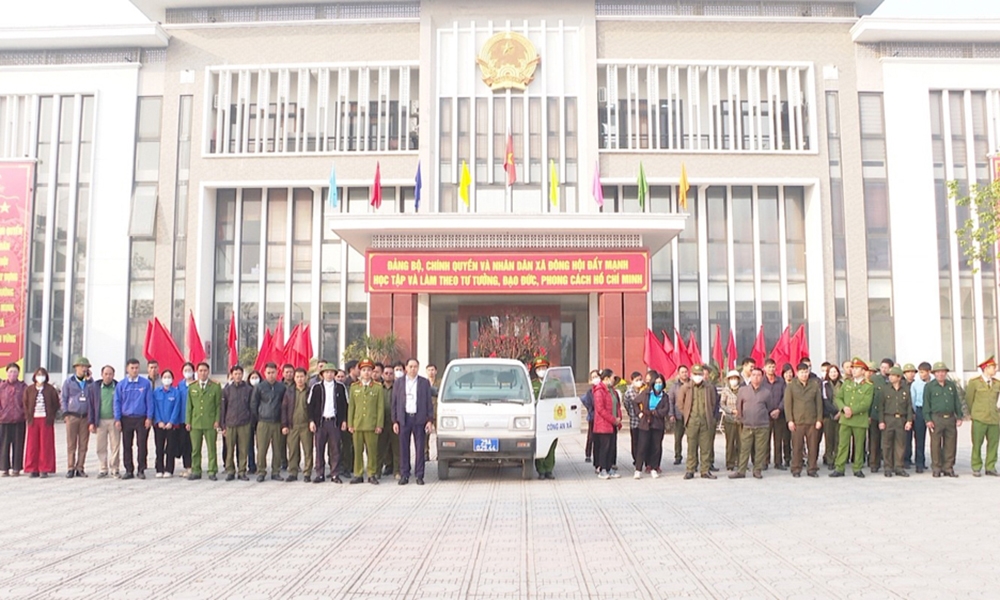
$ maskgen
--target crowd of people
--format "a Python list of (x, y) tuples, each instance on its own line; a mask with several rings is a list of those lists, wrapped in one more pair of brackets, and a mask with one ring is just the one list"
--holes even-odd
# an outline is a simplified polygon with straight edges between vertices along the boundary
[[(950, 378), (948, 366), (941, 362), (898, 365), (888, 357), (876, 367), (857, 357), (840, 365), (823, 362), (817, 376), (808, 357), (795, 366), (784, 364), (779, 371), (775, 360), (767, 359), (759, 366), (753, 358), (743, 359), (740, 370), (730, 370), (717, 385), (705, 379), (710, 370), (704, 365), (681, 366), (670, 380), (656, 371), (632, 372), (628, 380), (617, 378), (611, 370), (592, 371), (582, 402), (588, 408), (588, 432), (585, 455), (600, 479), (618, 479), (617, 437), (627, 417), (635, 479), (661, 476), (665, 432), (673, 429), (674, 465), (683, 464), (682, 441), (687, 438), (687, 457), (683, 479), (716, 479), (715, 436), (720, 424), (725, 438), (725, 466), (731, 479), (744, 479), (752, 466), (752, 476), (759, 479), (769, 467), (790, 471), (794, 477), (818, 477), (821, 463), (830, 471), (829, 477), (843, 477), (850, 462), (855, 477), (864, 478), (864, 467), (888, 477), (910, 477), (910, 468), (921, 474), (929, 469), (934, 477), (959, 477), (955, 470), (957, 432), (967, 414), (972, 422), (972, 475), (999, 476), (996, 467), (1000, 427), (1000, 380), (996, 379), (997, 364), (993, 356), (978, 365), (981, 373), (963, 388)], [(926, 454), (928, 432), (930, 440), (930, 465)]]
[[(349, 361), (343, 369), (320, 359), (311, 373), (304, 368), (268, 363), (263, 374), (235, 365), (222, 385), (210, 378), (210, 365), (184, 363), (180, 376), (150, 360), (143, 376), (139, 360), (127, 360), (125, 377), (117, 380), (114, 366), (104, 366), (95, 380), (87, 357), (75, 359), (72, 373), (57, 389), (45, 368), (36, 369), (28, 382), (23, 381), (17, 362), (6, 366), (6, 379), (0, 382), (0, 476), (47, 477), (56, 472), (55, 423), (61, 417), (66, 427), (66, 478), (88, 477), (85, 467), (90, 437), (97, 436), (98, 478), (146, 479), (149, 433), (153, 431), (155, 478), (172, 478), (178, 459), (185, 470), (180, 474), (190, 480), (218, 479), (220, 434), (226, 481), (267, 480), (270, 452), (270, 480), (280, 480), (313, 482), (379, 483), (380, 478), (393, 475), (401, 486), (407, 484), (412, 473), (417, 485), (423, 485), (425, 463), (429, 456), (428, 435), (433, 427), (436, 367), (429, 364), (421, 377), (417, 360), (411, 359), (386, 366), (369, 360)], [(415, 448), (413, 465), (410, 459), (411, 442)]]

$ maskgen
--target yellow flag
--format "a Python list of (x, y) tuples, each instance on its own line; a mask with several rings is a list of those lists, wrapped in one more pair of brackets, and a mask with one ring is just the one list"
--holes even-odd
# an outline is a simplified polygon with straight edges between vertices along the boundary
[(467, 164), (464, 159), (462, 162), (462, 170), (460, 175), (459, 188), (459, 194), (464, 203), (467, 207), (470, 205), (469, 196), (469, 190), (471, 182), (471, 175)]
[(678, 197), (680, 209), (685, 211), (687, 208), (687, 194), (690, 186), (689, 185), (684, 163), (681, 164), (681, 172), (679, 184), (679, 195)]
[(558, 206), (558, 198), (559, 192), (558, 188), (559, 184), (558, 177), (554, 160), (550, 159), (550, 191), (549, 189), (550, 200), (553, 207)]

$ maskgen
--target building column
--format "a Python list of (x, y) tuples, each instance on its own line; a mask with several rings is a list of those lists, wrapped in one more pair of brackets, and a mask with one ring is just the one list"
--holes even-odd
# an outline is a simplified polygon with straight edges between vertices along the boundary
[(611, 369), (616, 373), (622, 373), (624, 365), (623, 345), (624, 339), (623, 308), (623, 293), (599, 293), (598, 300), (600, 329), (599, 334), (599, 361), (595, 368), (602, 369), (607, 368)]
[(619, 374), (625, 379), (632, 370), (645, 371), (642, 367), (645, 338), (645, 332), (648, 327), (647, 314), (647, 293), (624, 293), (623, 298), (623, 368)]

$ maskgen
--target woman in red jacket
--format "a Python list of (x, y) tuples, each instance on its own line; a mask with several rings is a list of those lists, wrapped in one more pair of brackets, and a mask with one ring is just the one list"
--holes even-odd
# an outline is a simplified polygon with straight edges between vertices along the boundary
[(591, 383), (592, 387), (591, 391), (594, 399), (594, 415), (593, 426), (595, 465), (599, 470), (598, 478), (603, 479), (610, 479), (611, 459), (611, 445), (617, 425), (615, 421), (613, 405), (614, 400), (608, 387), (599, 375), (592, 378)]
[(55, 455), (54, 424), (60, 406), (58, 391), (49, 382), (49, 375), (46, 369), (38, 368), (34, 373), (34, 385), (25, 388), (23, 399), (27, 424), (24, 469), (32, 477), (47, 477), (49, 473), (56, 473)]

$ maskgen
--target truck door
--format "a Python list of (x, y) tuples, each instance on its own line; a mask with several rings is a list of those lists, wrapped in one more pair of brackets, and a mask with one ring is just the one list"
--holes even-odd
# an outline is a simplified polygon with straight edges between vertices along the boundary
[(535, 420), (536, 424), (536, 458), (542, 458), (546, 456), (553, 441), (562, 435), (577, 433), (580, 429), (580, 401), (576, 393), (576, 388), (572, 368), (567, 366), (549, 368), (541, 383), (536, 404)]

